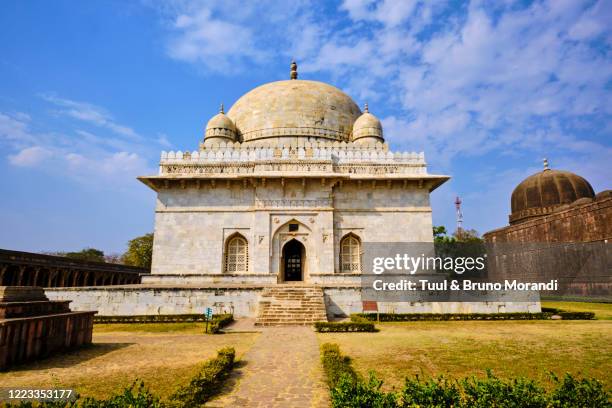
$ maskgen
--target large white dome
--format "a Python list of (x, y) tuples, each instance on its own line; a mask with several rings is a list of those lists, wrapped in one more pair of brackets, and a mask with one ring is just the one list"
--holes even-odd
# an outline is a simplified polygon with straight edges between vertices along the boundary
[(350, 140), (354, 122), (361, 114), (361, 110), (350, 97), (336, 87), (317, 81), (299, 80), (296, 79), (269, 83), (259, 86), (241, 97), (226, 114), (235, 124), (240, 142), (245, 142), (274, 137), (297, 136), (316, 137), (344, 141)]

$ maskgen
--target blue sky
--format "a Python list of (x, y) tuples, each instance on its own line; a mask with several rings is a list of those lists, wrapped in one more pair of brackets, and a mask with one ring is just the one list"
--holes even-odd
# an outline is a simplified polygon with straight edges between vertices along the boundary
[(298, 60), (300, 78), (326, 81), (339, 87), (383, 120), (386, 140), (394, 150), (424, 151), (432, 172), (450, 174), (454, 179), (432, 194), (434, 223), (454, 226), (454, 196), (463, 197), (465, 226), (483, 232), (507, 224), (510, 191), (525, 177), (541, 169), (542, 157), (548, 157), (553, 168), (570, 170), (588, 179), (597, 191), (609, 188), (612, 165), (611, 34), (612, 2), (565, 0), (524, 2), (394, 1), (295, 2), (91, 1), (2, 1), (0, 18), (0, 247), (33, 251), (76, 250), (90, 245), (110, 253), (124, 251), (127, 240), (153, 230), (155, 194), (134, 179), (138, 175), (155, 173), (160, 150), (196, 150), (207, 120), (217, 112), (220, 101), (228, 107), (242, 94), (263, 83), (288, 78), (290, 58)]

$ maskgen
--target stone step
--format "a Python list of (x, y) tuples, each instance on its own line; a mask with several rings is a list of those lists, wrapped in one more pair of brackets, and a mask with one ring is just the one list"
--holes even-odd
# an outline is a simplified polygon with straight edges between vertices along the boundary
[(261, 295), (259, 305), (258, 315), (255, 324), (258, 326), (291, 325), (310, 325), (318, 321), (327, 321), (323, 290), (321, 288), (309, 286), (305, 287), (299, 286), (277, 286), (279, 287), (266, 288)]

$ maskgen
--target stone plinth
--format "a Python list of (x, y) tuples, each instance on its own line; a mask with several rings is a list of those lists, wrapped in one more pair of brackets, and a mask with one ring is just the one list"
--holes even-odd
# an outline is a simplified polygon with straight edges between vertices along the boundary
[[(198, 285), (135, 285), (128, 287), (48, 288), (44, 291), (52, 299), (71, 299), (73, 310), (86, 310), (97, 309), (100, 316), (166, 315), (202, 313), (209, 307), (217, 313), (232, 311), (235, 318), (256, 317), (264, 291), (271, 288), (281, 288), (298, 285), (276, 284), (208, 284)], [(536, 300), (528, 302), (513, 302), (509, 301), (491, 302), (379, 302), (379, 310), (388, 313), (467, 313), (540, 312), (540, 302)], [(360, 284), (347, 284), (331, 283), (316, 285), (301, 283), (305, 287), (319, 287), (323, 292), (327, 316), (345, 316), (363, 312)]]
[(93, 316), (96, 312), (85, 311), (71, 312), (68, 305), (71, 301), (49, 301), (40, 287), (6, 287), (0, 286), (0, 369), (5, 369), (10, 366), (20, 363), (45, 357), (53, 353), (91, 343), (93, 324)]

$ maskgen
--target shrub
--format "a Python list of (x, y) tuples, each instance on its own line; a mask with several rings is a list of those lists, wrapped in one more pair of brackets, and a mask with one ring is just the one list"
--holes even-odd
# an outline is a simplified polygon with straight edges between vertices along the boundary
[(603, 384), (599, 380), (585, 378), (578, 380), (569, 374), (565, 375), (564, 379), (560, 382), (554, 374), (550, 374), (557, 385), (551, 396), (551, 406), (557, 408), (567, 408), (612, 407), (611, 397), (610, 393), (603, 388)]
[(208, 324), (209, 324), (208, 332), (214, 334), (218, 333), (222, 328), (228, 325), (234, 321), (232, 314), (221, 314), (219, 315), (215, 315)]
[(414, 379), (406, 378), (405, 384), (401, 394), (401, 402), (400, 406), (405, 407), (423, 406), (424, 407), (458, 407), (461, 403), (461, 394), (458, 384), (442, 377), (435, 379), (431, 379), (423, 383), (416, 375)]
[(144, 385), (143, 381), (135, 381), (130, 387), (126, 387), (122, 394), (116, 395), (106, 400), (99, 400), (89, 397), (84, 399), (79, 405), (82, 408), (119, 408), (123, 407), (142, 408), (160, 408), (164, 406), (161, 402), (159, 397), (151, 393)]
[(387, 408), (396, 407), (395, 399), (395, 395), (387, 394), (380, 390), (382, 383), (372, 373), (367, 383), (362, 380), (352, 367), (350, 357), (342, 355), (337, 344), (326, 343), (321, 346), (321, 359), (326, 377), (326, 381), (330, 391), (333, 407), (347, 407), (361, 408), (374, 407)]
[(536, 384), (533, 380), (519, 378), (508, 380), (500, 380), (488, 370), (486, 379), (480, 379), (473, 377), (462, 380), (461, 383), (464, 393), (464, 406), (477, 408), (500, 407), (505, 407), (546, 408), (548, 400), (544, 389)]
[(395, 393), (385, 393), (380, 389), (383, 383), (371, 372), (367, 382), (360, 379), (356, 380), (352, 380), (346, 375), (342, 376), (336, 386), (331, 391), (331, 397), (332, 407), (337, 408), (394, 408), (398, 407)]
[(378, 331), (373, 323), (367, 322), (317, 322), (314, 324), (316, 332), (374, 332)]
[(219, 392), (225, 379), (229, 376), (234, 364), (235, 352), (234, 348), (228, 347), (219, 350), (216, 358), (207, 361), (188, 385), (179, 388), (170, 398), (176, 406), (193, 407), (202, 404)]

